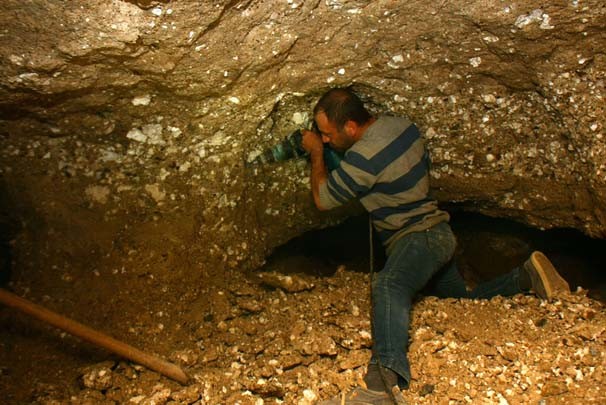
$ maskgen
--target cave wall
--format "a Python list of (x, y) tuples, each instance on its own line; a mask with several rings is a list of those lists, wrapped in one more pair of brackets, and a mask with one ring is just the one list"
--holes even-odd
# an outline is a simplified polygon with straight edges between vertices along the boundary
[(303, 159), (252, 168), (245, 163), (300, 125), (320, 95), (330, 87), (353, 84), (374, 113), (406, 114), (424, 130), (433, 160), (432, 174), (435, 196), (443, 203), (456, 202), (470, 210), (521, 221), (540, 228), (571, 227), (597, 238), (606, 238), (606, 144), (605, 135), (606, 7), (602, 1), (349, 1), (345, 0), (119, 1), (6, 0), (0, 3), (0, 166), (5, 213), (20, 225), (13, 244), (19, 263), (58, 271), (80, 259), (82, 266), (113, 266), (118, 270), (133, 257), (162, 249), (173, 252), (156, 258), (145, 256), (150, 269), (174, 269), (180, 254), (191, 262), (177, 276), (199, 271), (257, 268), (272, 249), (306, 230), (334, 223), (360, 209), (356, 204), (333, 213), (317, 213), (310, 197), (307, 162)]

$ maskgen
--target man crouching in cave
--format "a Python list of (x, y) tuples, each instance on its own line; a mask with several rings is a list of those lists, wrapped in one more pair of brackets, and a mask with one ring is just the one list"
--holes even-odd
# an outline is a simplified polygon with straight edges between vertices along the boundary
[[(376, 274), (372, 282), (373, 349), (365, 380), (367, 388), (358, 387), (352, 391), (320, 404), (395, 404), (400, 391), (394, 388), (407, 389), (411, 376), (407, 357), (411, 303), (419, 291), (440, 297), (469, 298), (490, 298), (497, 295), (508, 296), (532, 290), (542, 298), (549, 299), (558, 291), (569, 291), (568, 285), (542, 253), (534, 251), (522, 267), (478, 286), (472, 291), (467, 291), (453, 259), (456, 241), (448, 222), (449, 215), (439, 209), (436, 201), (429, 196), (429, 158), (419, 131), (414, 124), (402, 117), (384, 116), (373, 117), (366, 109), (357, 95), (347, 88), (335, 88), (322, 95), (314, 109), (314, 117), (319, 133), (304, 130), (302, 144), (311, 157), (311, 182), (314, 202), (319, 210), (328, 210), (357, 197), (369, 213), (375, 230), (386, 249), (387, 260), (384, 268)], [(323, 157), (323, 142), (346, 154), (339, 167), (328, 174)]]

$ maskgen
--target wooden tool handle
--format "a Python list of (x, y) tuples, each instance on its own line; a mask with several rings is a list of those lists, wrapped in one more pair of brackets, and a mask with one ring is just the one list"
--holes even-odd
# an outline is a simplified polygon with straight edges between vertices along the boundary
[(0, 301), (8, 306), (19, 310), (40, 320), (67, 332), (88, 342), (106, 349), (123, 357), (145, 366), (183, 384), (187, 384), (189, 377), (181, 368), (158, 357), (143, 352), (129, 345), (56, 313), (0, 288)]

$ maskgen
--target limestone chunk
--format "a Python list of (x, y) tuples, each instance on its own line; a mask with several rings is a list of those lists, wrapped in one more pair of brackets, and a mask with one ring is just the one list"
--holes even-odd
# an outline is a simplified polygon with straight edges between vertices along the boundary
[(131, 101), (131, 103), (135, 106), (146, 106), (150, 104), (151, 100), (151, 96), (148, 94), (144, 95), (142, 95), (134, 97)]

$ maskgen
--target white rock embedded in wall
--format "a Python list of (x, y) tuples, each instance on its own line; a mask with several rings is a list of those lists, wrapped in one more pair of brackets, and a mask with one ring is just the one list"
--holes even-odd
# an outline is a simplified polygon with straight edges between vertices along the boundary
[(133, 128), (127, 133), (126, 137), (133, 140), (137, 142), (144, 143), (147, 141), (147, 136), (138, 128)]
[(518, 28), (523, 28), (531, 24), (536, 22), (540, 22), (539, 28), (549, 30), (555, 28), (551, 24), (551, 19), (548, 14), (544, 13), (542, 9), (536, 9), (532, 11), (532, 12), (518, 16), (514, 24)]
[(171, 134), (173, 138), (177, 138), (181, 136), (182, 132), (180, 128), (172, 126), (168, 126), (167, 129)]
[(142, 95), (134, 97), (131, 101), (131, 103), (135, 106), (146, 106), (150, 104), (151, 100), (151, 96), (148, 94), (144, 95)]
[(472, 57), (474, 58), (470, 58), (469, 61), (470, 65), (474, 67), (479, 67), (482, 62), (482, 58), (480, 57)]
[(163, 145), (166, 143), (162, 136), (163, 130), (163, 126), (160, 124), (147, 124), (142, 127), (142, 133), (146, 136), (148, 144), (157, 145)]
[(292, 116), (292, 122), (296, 125), (302, 125), (306, 123), (308, 121), (309, 117), (308, 113), (306, 112), (300, 113), (302, 112), (294, 112)]

